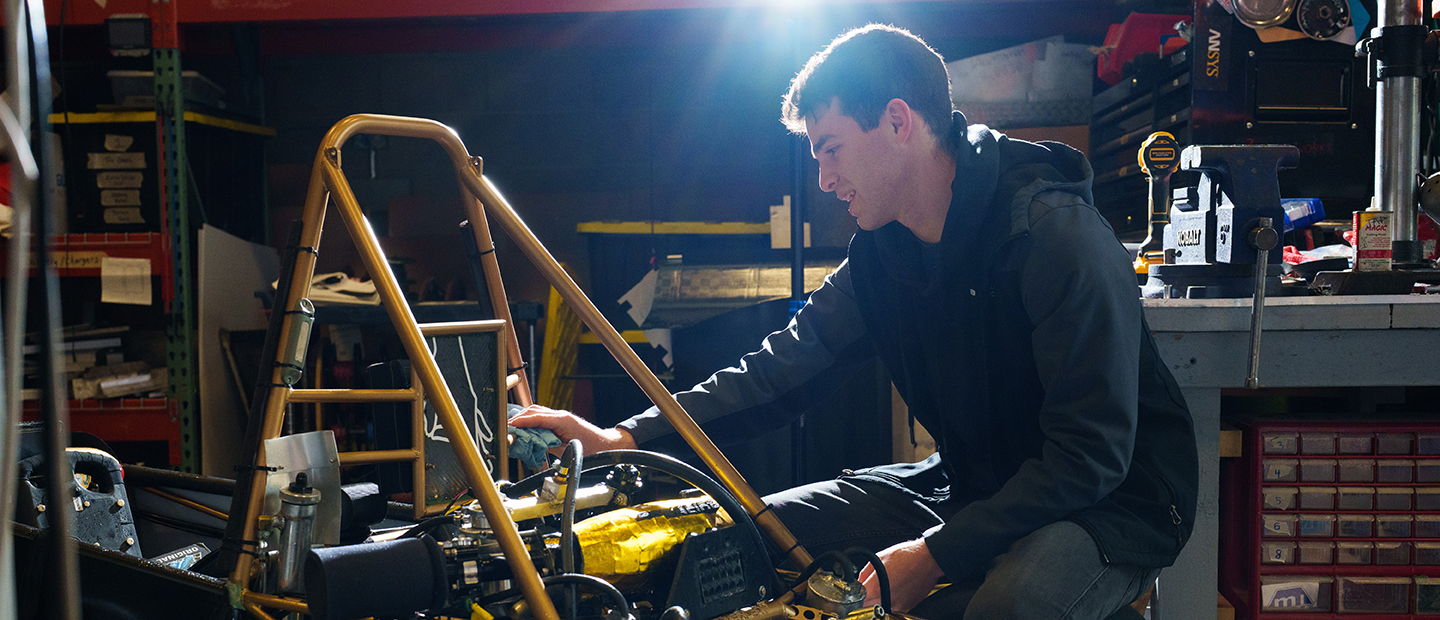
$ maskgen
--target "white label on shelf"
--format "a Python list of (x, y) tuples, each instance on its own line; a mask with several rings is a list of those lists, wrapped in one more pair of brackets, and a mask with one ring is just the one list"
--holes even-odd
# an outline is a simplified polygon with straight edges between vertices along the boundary
[(87, 153), (87, 169), (145, 169), (147, 166), (144, 152), (136, 152), (134, 153)]
[(140, 205), (140, 191), (137, 189), (105, 189), (101, 191), (101, 205), (105, 207), (135, 207)]
[(142, 258), (115, 258), (107, 257), (101, 260), (101, 303), (152, 305), (151, 276), (151, 260)]
[(104, 209), (103, 217), (106, 224), (143, 224), (145, 222), (139, 207), (113, 207)]
[(96, 179), (97, 187), (102, 189), (113, 188), (140, 188), (143, 184), (144, 172), (132, 171), (121, 172), (110, 171), (98, 173)]
[(127, 150), (134, 142), (134, 138), (130, 136), (111, 134), (106, 134), (104, 140), (104, 147), (107, 151), (116, 152), (122, 152)]
[(1316, 608), (1319, 594), (1319, 583), (1311, 581), (1290, 582), (1262, 585), (1262, 607), (1267, 609), (1274, 608), (1282, 608), (1299, 610)]

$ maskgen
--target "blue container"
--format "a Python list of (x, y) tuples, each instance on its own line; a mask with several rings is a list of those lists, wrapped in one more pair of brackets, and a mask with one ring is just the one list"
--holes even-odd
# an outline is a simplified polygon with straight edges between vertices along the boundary
[(1321, 200), (1317, 198), (1294, 198), (1282, 200), (1282, 208), (1285, 214), (1283, 232), (1287, 233), (1310, 226), (1324, 219), (1325, 213)]

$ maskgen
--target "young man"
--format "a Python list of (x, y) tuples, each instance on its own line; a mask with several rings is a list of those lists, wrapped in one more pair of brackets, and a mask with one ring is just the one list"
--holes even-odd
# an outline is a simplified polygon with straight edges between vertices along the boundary
[[(1144, 593), (1160, 568), (1172, 564), (1191, 532), (1195, 507), (1198, 470), (1193, 424), (1182, 398), (1146, 327), (1128, 255), (1091, 203), (1091, 168), (1081, 153), (1058, 143), (1023, 143), (967, 121), (953, 109), (943, 59), (919, 39), (899, 28), (872, 25), (845, 33), (812, 58), (792, 83), (783, 105), (783, 122), (810, 139), (822, 189), (847, 202), (859, 225), (846, 262), (815, 292), (787, 328), (769, 336), (760, 350), (676, 398), (699, 423), (778, 428), (803, 411), (808, 398), (845, 380), (855, 363), (879, 355), (915, 418), (934, 433), (940, 453), (919, 463), (881, 466), (765, 498), (804, 546), (814, 554), (861, 544), (877, 551), (889, 573), (894, 607), (924, 618), (1105, 618)], [(654, 408), (611, 429), (598, 429), (568, 414), (535, 408), (512, 423), (553, 428), (564, 439), (580, 437), (588, 450), (629, 447), (671, 431)], [(873, 599), (878, 587), (872, 570), (861, 574)], [(954, 584), (926, 599), (942, 576)]]

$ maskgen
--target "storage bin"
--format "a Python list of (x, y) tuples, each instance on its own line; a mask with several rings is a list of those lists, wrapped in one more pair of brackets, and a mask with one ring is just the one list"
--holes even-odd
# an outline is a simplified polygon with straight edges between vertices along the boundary
[(1376, 533), (1377, 537), (1394, 538), (1409, 538), (1412, 534), (1412, 517), (1408, 515), (1383, 515), (1376, 515)]
[(1292, 510), (1296, 508), (1297, 504), (1298, 488), (1294, 487), (1262, 487), (1263, 503), (1262, 510)]
[(1435, 488), (1417, 488), (1415, 491), (1415, 509), (1423, 511), (1435, 511), (1440, 510), (1440, 487)]
[(1366, 455), (1374, 453), (1374, 435), (1370, 433), (1340, 433), (1337, 438), (1337, 451), (1340, 454), (1355, 455)]
[(1300, 453), (1308, 455), (1330, 455), (1336, 453), (1336, 433), (1305, 432), (1300, 434)]
[(1336, 459), (1302, 459), (1299, 464), (1300, 472), (1300, 481), (1307, 482), (1336, 482)]
[(1375, 542), (1375, 563), (1379, 565), (1402, 566), (1411, 564), (1411, 542)]
[(1298, 564), (1325, 565), (1334, 564), (1334, 543), (1326, 541), (1327, 542), (1299, 542), (1298, 547)]
[(1425, 514), (1415, 516), (1415, 536), (1419, 538), (1440, 538), (1440, 515)]
[(1440, 614), (1440, 579), (1428, 577), (1416, 577), (1414, 581), (1415, 585), (1415, 604), (1413, 614)]
[(1265, 564), (1293, 564), (1295, 560), (1295, 543), (1288, 541), (1267, 541), (1262, 543), (1262, 556), (1261, 561)]
[(1409, 608), (1409, 590), (1411, 583), (1411, 577), (1352, 577), (1340, 576), (1339, 579), (1336, 611), (1340, 613), (1407, 613)]
[(1337, 564), (1346, 565), (1370, 565), (1373, 560), (1373, 544), (1369, 542), (1337, 542)]
[(1263, 477), (1265, 482), (1296, 482), (1298, 479), (1298, 461), (1295, 459), (1266, 459), (1264, 462), (1264, 470)]
[(1362, 482), (1367, 483), (1375, 481), (1374, 474), (1375, 461), (1371, 459), (1346, 459), (1339, 461), (1339, 471), (1338, 478), (1340, 482)]
[(1382, 487), (1377, 489), (1376, 504), (1378, 510), (1391, 511), (1408, 511), (1413, 508), (1414, 488), (1408, 487)]
[(1377, 453), (1383, 455), (1407, 455), (1412, 453), (1413, 434), (1409, 433), (1377, 433)]
[(1290, 455), (1297, 454), (1297, 441), (1298, 433), (1294, 432), (1273, 432), (1262, 434), (1262, 447), (1264, 455), (1275, 454)]
[(1269, 537), (1292, 537), (1295, 535), (1297, 518), (1295, 515), (1286, 515), (1264, 514), (1262, 518), (1263, 527), (1262, 536)]
[(1297, 530), (1300, 537), (1319, 537), (1328, 538), (1334, 536), (1336, 516), (1332, 514), (1321, 515), (1314, 514), (1310, 515), (1298, 515)]
[(1338, 491), (1337, 506), (1339, 510), (1374, 510), (1375, 491), (1374, 487), (1339, 487)]
[(1416, 453), (1420, 455), (1440, 455), (1440, 433), (1419, 433), (1417, 436), (1417, 448)]
[(1376, 478), (1377, 482), (1396, 483), (1408, 483), (1414, 481), (1414, 471), (1415, 461), (1407, 459), (1393, 460), (1380, 459), (1376, 463)]
[(1440, 460), (1430, 459), (1416, 460), (1416, 482), (1440, 482)]
[(1360, 538), (1369, 538), (1374, 536), (1374, 517), (1370, 515), (1353, 515), (1343, 514), (1338, 516), (1338, 533), (1339, 537)]
[(1270, 612), (1298, 612), (1325, 613), (1330, 611), (1334, 584), (1334, 579), (1330, 577), (1275, 575), (1264, 575), (1260, 577), (1261, 589), (1260, 610)]
[(1299, 507), (1303, 510), (1334, 510), (1336, 501), (1336, 487), (1305, 487), (1300, 489)]
[(1440, 543), (1430, 542), (1418, 542), (1414, 544), (1414, 565), (1435, 566), (1440, 565)]

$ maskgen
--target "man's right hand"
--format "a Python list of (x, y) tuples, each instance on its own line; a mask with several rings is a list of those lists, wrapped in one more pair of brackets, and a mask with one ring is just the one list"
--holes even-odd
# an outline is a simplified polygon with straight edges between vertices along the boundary
[(562, 441), (562, 447), (551, 449), (551, 453), (559, 454), (571, 439), (580, 439), (586, 455), (603, 451), (617, 449), (636, 449), (636, 443), (627, 431), (617, 428), (603, 429), (569, 412), (555, 410), (537, 405), (532, 405), (508, 421), (510, 425), (521, 428), (546, 428), (555, 433)]

